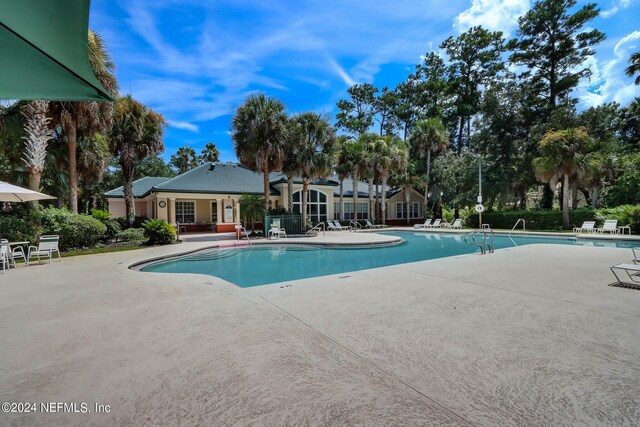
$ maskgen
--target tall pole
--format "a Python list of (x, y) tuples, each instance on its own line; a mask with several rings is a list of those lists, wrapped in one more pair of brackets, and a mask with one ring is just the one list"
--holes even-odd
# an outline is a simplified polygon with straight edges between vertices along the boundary
[[(478, 163), (479, 183), (479, 191), (478, 198), (477, 200), (479, 205), (481, 205), (483, 200), (482, 199), (482, 183), (481, 162), (481, 158), (479, 155), (478, 159)], [(482, 213), (480, 210), (479, 215), (479, 227), (482, 228)]]

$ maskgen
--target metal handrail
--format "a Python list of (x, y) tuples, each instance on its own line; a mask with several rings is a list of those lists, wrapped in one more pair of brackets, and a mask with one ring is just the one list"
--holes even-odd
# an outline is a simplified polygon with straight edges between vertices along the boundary
[[(485, 228), (479, 229), (466, 234), (464, 238), (465, 242), (469, 245), (478, 246), (480, 249), (483, 255), (487, 253), (487, 245), (489, 249), (489, 253), (494, 253), (495, 240), (494, 239), (494, 234), (491, 228)], [(481, 243), (476, 240), (476, 236), (480, 234), (482, 234), (483, 241)], [(490, 244), (487, 244), (487, 240), (490, 235), (491, 240)], [(467, 238), (469, 237), (470, 235), (472, 242), (469, 242)]]
[(326, 226), (324, 222), (321, 222), (319, 223), (311, 229), (306, 232), (305, 235), (306, 236), (310, 236), (313, 231), (322, 228), (323, 236), (325, 236), (326, 228)]
[[(243, 230), (246, 237), (250, 247), (252, 247), (252, 243), (250, 239), (247, 231), (245, 227), (240, 224), (235, 226), (237, 227), (236, 228), (240, 229), (242, 232)], [(238, 240), (239, 242), (239, 237)]]
[(350, 223), (349, 223), (352, 228), (352, 229), (354, 232), (358, 230), (358, 229), (362, 229), (362, 225), (357, 221), (350, 221)]
[(526, 231), (526, 223), (525, 219), (521, 218), (517, 220), (517, 221), (511, 230), (508, 235), (511, 236), (512, 231), (513, 232), (520, 222), (524, 223), (523, 224), (523, 231)]

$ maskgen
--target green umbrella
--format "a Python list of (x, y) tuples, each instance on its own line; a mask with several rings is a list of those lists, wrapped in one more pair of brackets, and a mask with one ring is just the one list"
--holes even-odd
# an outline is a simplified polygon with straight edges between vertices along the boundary
[(68, 101), (113, 101), (112, 96), (103, 88), (94, 75), (89, 62), (88, 49), (88, 36), (89, 0), (0, 0), (0, 99), (15, 99), (30, 100), (34, 99)]

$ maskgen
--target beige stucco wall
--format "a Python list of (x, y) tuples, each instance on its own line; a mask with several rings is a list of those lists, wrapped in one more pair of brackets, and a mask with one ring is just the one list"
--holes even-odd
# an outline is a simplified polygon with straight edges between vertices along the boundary
[[(113, 199), (107, 199), (108, 206), (108, 210), (111, 214), (113, 218), (123, 217), (126, 216), (126, 208), (124, 199)], [(134, 203), (135, 203), (135, 212), (136, 216), (148, 216), (148, 204), (147, 200), (140, 200), (136, 199)]]
[[(396, 203), (405, 203), (405, 193), (402, 191), (388, 199), (387, 206), (387, 218), (392, 219), (397, 219), (396, 210)], [(424, 196), (417, 192), (418, 191), (413, 190), (411, 196), (411, 203), (419, 203), (418, 213), (419, 213), (418, 218), (422, 218), (424, 209)]]

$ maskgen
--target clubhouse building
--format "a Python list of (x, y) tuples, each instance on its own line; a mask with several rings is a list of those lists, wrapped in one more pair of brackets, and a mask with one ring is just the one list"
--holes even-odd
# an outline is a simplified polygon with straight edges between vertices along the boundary
[[(179, 223), (183, 231), (232, 231), (234, 225), (241, 222), (239, 198), (245, 194), (263, 195), (263, 176), (235, 163), (207, 163), (172, 178), (158, 177), (145, 177), (133, 182), (136, 215), (162, 219), (173, 224)], [(349, 221), (355, 219), (369, 219), (368, 183), (358, 182), (358, 207), (354, 209), (352, 195), (352, 180), (343, 179), (343, 206), (340, 206), (340, 187), (338, 177), (334, 175), (326, 179), (313, 180), (308, 187), (308, 216), (315, 222), (340, 219), (340, 209), (344, 212), (342, 219)], [(407, 215), (413, 224), (423, 219), (423, 195), (412, 189), (411, 202), (406, 206), (403, 190), (396, 188), (388, 188), (386, 196), (388, 223), (399, 224), (406, 223)], [(269, 176), (270, 187), (269, 206), (275, 208), (287, 205), (288, 195), (287, 176), (279, 172), (272, 172)], [(110, 213), (115, 217), (125, 216), (125, 207), (123, 187), (119, 187), (106, 193)], [(300, 213), (302, 201), (302, 180), (297, 177), (294, 181), (293, 203), (294, 213)]]

